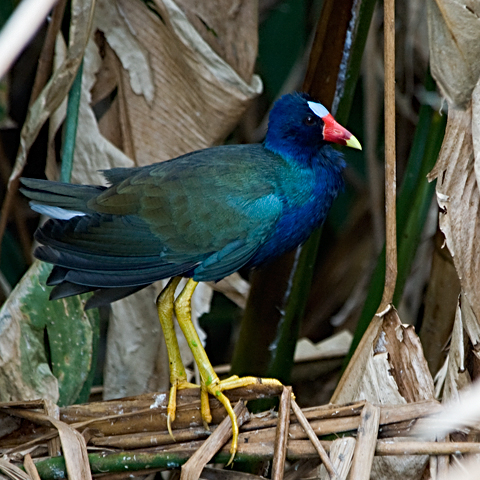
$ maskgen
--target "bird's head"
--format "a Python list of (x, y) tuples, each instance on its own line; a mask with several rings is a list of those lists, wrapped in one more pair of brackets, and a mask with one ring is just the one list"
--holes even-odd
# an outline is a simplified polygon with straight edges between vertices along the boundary
[(317, 156), (320, 149), (328, 143), (336, 143), (358, 149), (362, 148), (358, 140), (347, 130), (335, 121), (333, 117), (323, 105), (314, 101), (312, 97), (305, 93), (298, 93), (294, 92), (281, 97), (275, 104), (270, 113), (268, 129), (265, 141), (266, 148), (283, 156), (297, 158), (311, 158)]

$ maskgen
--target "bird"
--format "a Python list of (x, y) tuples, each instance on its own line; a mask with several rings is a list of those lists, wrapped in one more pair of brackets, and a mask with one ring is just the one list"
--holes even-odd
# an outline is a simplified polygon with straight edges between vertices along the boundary
[[(191, 299), (198, 282), (219, 280), (243, 268), (254, 268), (264, 264), (304, 243), (313, 231), (323, 223), (333, 201), (344, 185), (342, 173), (346, 165), (342, 153), (331, 147), (332, 142), (361, 150), (358, 139), (337, 122), (327, 108), (306, 93), (294, 92), (279, 97), (271, 110), (265, 140), (260, 144), (224, 145), (199, 150), (162, 162), (140, 167), (108, 169), (102, 172), (108, 185), (80, 185), (27, 178), (21, 178), (23, 194), (29, 198), (32, 209), (51, 218), (34, 232), (39, 245), (34, 252), (34, 257), (54, 265), (46, 284), (53, 287), (49, 296), (52, 300), (93, 291), (84, 308), (92, 308), (107, 304), (132, 294), (158, 280), (171, 278), (156, 302), (169, 356), (171, 385), (167, 410), (169, 433), (175, 417), (177, 390), (196, 386), (188, 382), (174, 329), (174, 313), (191, 349), (200, 374), (201, 415), (207, 425), (211, 420), (208, 398), (210, 393), (223, 404), (232, 422), (231, 461), (237, 449), (238, 439), (237, 418), (224, 391), (261, 381), (254, 377), (231, 377), (220, 381), (214, 371), (191, 320)], [(175, 299), (175, 291), (182, 277), (189, 279), (181, 292)], [(277, 385), (276, 379), (261, 379), (262, 383)]]

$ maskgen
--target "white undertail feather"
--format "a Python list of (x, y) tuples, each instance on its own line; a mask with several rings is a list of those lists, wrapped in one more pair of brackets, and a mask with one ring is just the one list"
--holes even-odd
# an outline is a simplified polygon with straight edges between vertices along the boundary
[(67, 209), (60, 207), (39, 204), (34, 202), (30, 202), (30, 205), (33, 210), (39, 213), (47, 216), (51, 218), (62, 220), (68, 220), (74, 217), (79, 216), (84, 216), (86, 213), (77, 211)]

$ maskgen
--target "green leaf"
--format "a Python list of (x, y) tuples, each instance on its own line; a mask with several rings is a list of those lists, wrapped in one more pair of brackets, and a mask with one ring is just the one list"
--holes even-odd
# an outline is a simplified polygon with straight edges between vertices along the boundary
[(71, 404), (78, 398), (93, 367), (93, 332), (99, 322), (97, 310), (83, 312), (85, 296), (52, 301), (48, 299), (46, 280), (51, 270), (51, 266), (37, 260), (19, 283), (0, 310), (0, 332), (2, 332), (0, 343), (0, 398), (4, 400), (48, 398), (62, 405)]

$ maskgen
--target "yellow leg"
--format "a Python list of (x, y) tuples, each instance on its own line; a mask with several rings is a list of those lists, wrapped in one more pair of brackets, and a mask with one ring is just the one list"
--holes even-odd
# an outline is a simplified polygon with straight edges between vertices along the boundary
[(165, 339), (169, 361), (170, 373), (170, 382), (171, 386), (169, 394), (169, 400), (167, 410), (167, 427), (170, 434), (173, 438), (171, 427), (171, 423), (175, 420), (177, 390), (184, 388), (194, 387), (196, 385), (190, 384), (187, 380), (186, 371), (181, 357), (173, 321), (173, 314), (174, 294), (181, 277), (175, 277), (170, 280), (158, 297), (156, 302), (159, 319), (161, 324)]
[(231, 420), (232, 426), (232, 442), (230, 450), (231, 456), (229, 463), (231, 463), (237, 450), (238, 440), (238, 423), (229, 399), (222, 392), (230, 389), (247, 386), (258, 383), (273, 385), (281, 385), (280, 381), (273, 379), (261, 379), (254, 377), (246, 377), (240, 378), (236, 376), (231, 377), (221, 382), (213, 369), (213, 368), (201, 343), (191, 319), (191, 299), (196, 287), (198, 283), (190, 279), (174, 303), (177, 319), (191, 350), (200, 373), (202, 394), (202, 417), (207, 423), (211, 421), (210, 409), (206, 392), (210, 393), (218, 399), (224, 406)]

